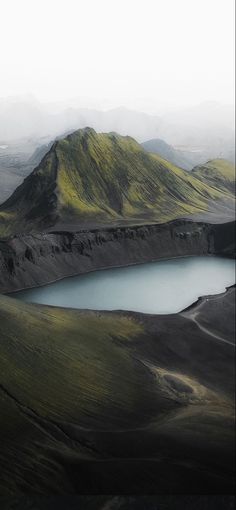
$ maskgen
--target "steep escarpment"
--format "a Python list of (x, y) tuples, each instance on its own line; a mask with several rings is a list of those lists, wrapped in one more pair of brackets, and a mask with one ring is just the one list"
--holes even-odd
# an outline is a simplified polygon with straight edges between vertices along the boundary
[(96, 269), (140, 263), (159, 259), (195, 255), (219, 255), (233, 257), (234, 251), (235, 223), (231, 222), (224, 224), (212, 224), (180, 220), (161, 225), (150, 225), (130, 227), (99, 229), (75, 232), (55, 232), (40, 234), (26, 234), (13, 237), (0, 243), (0, 292), (7, 292), (45, 284), (57, 279), (76, 274), (84, 273)]
[(57, 177), (57, 158), (54, 145), (46, 155), (37, 169), (33, 171), (15, 191), (11, 196), (4, 204), (0, 206), (0, 235), (9, 232), (33, 228), (34, 222), (37, 229), (43, 228), (45, 224), (50, 224), (54, 222), (57, 216), (57, 187), (56, 183)]
[(86, 128), (75, 132), (62, 139), (55, 142), (39, 165), (33, 172), (0, 208), (0, 236), (23, 232), (41, 231), (56, 225), (85, 226), (92, 226), (146, 223), (149, 221), (161, 223), (181, 217), (189, 217), (198, 213), (214, 212), (217, 204), (223, 203), (228, 215), (233, 215), (234, 199), (229, 190), (212, 188), (208, 182), (203, 182), (192, 174), (181, 169), (157, 155), (148, 153), (133, 138), (120, 136), (114, 133), (105, 134), (97, 133), (92, 129)]

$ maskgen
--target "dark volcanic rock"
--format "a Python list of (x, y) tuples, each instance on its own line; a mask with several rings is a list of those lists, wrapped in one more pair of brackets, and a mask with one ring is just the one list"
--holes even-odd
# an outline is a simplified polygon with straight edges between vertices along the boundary
[(96, 230), (73, 232), (58, 232), (18, 235), (0, 243), (0, 292), (10, 292), (24, 288), (42, 285), (61, 278), (98, 269), (139, 263), (157, 260), (163, 258), (181, 257), (195, 255), (219, 255), (232, 257), (234, 252), (234, 222), (213, 225), (208, 223), (177, 220), (169, 223), (158, 225), (150, 225), (131, 227), (109, 228), (101, 230)]
[(47, 498), (43, 497), (25, 497), (10, 501), (5, 502), (4, 510), (96, 510), (191, 510), (234, 510), (235, 506), (235, 496), (216, 496), (212, 495), (198, 496), (194, 495), (190, 496), (181, 496), (177, 495), (165, 496), (158, 495), (154, 496), (105, 496), (69, 496), (51, 497)]

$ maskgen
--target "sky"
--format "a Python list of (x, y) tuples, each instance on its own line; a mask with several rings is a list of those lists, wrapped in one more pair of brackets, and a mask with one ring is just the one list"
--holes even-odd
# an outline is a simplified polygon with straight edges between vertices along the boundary
[(67, 101), (73, 98), (80, 98), (81, 106), (112, 107), (124, 106), (156, 112), (163, 106), (178, 106), (195, 104), (205, 101), (217, 101), (229, 104), (234, 103), (234, 0), (0, 0), (0, 97), (24, 94), (34, 94), (41, 102)]

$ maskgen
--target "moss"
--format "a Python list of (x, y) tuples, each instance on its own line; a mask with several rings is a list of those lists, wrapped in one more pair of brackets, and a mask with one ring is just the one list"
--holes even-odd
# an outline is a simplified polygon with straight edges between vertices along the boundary
[(222, 159), (217, 159), (209, 161), (204, 165), (198, 166), (193, 169), (193, 175), (198, 178), (202, 182), (207, 183), (211, 186), (214, 186), (214, 188), (227, 190), (234, 193), (235, 189), (235, 166), (230, 162), (226, 160)]
[[(11, 298), (0, 296), (0, 362), (1, 446), (0, 463), (4, 470), (1, 475), (0, 494), (8, 495), (22, 490), (30, 493), (32, 482), (35, 492), (47, 492), (50, 486), (50, 492), (71, 492), (61, 460), (63, 455), (71, 458), (72, 452), (76, 450), (76, 458), (87, 458), (94, 454), (92, 449), (85, 447), (77, 441), (69, 438), (63, 431), (65, 423), (73, 425), (81, 430), (89, 424), (89, 428), (96, 430), (135, 424), (141, 408), (148, 399), (152, 402), (155, 397), (149, 384), (145, 389), (144, 382), (145, 369), (135, 361), (129, 346), (143, 333), (143, 327), (129, 316), (91, 312), (81, 312), (50, 307), (27, 305)], [(141, 423), (147, 417), (141, 417)]]
[(229, 161), (222, 159), (216, 159), (208, 161), (205, 165), (201, 165), (198, 167), (198, 172), (204, 174), (208, 170), (214, 175), (221, 176), (228, 180), (233, 181), (235, 180), (235, 165), (234, 165)]
[[(78, 131), (55, 143), (38, 167), (24, 182), (7, 202), (0, 207), (0, 231), (2, 235), (21, 230), (41, 229), (56, 223), (58, 219), (62, 222), (98, 222), (109, 223), (114, 222), (157, 221), (161, 222), (208, 210), (210, 202), (223, 199), (233, 206), (233, 194), (223, 185), (211, 183), (201, 174), (184, 171), (157, 155), (148, 153), (131, 137), (123, 137), (113, 133), (107, 134), (98, 134), (94, 130), (87, 128)], [(226, 162), (220, 162), (219, 172), (232, 176)], [(210, 169), (216, 164), (212, 161)]]
[[(75, 414), (80, 422), (84, 420), (88, 414), (99, 420), (103, 421), (107, 404), (113, 402), (114, 408), (122, 407), (128, 416), (132, 412), (136, 400), (134, 388), (138, 381), (138, 371), (134, 367), (128, 351), (121, 348), (121, 343), (129, 341), (142, 333), (142, 327), (132, 319), (111, 314), (103, 315), (96, 313), (80, 313), (56, 308), (25, 305), (11, 299), (1, 298), (1, 347), (1, 377), (5, 382), (9, 390), (15, 393), (17, 388), (17, 398), (26, 402), (29, 407), (33, 407), (42, 416), (47, 416), (53, 419), (63, 416), (70, 420)], [(99, 407), (101, 409), (100, 416), (96, 418)], [(116, 385), (121, 373), (120, 385)], [(74, 400), (74, 395), (78, 395), (78, 400)], [(34, 388), (30, 387), (34, 379)]]

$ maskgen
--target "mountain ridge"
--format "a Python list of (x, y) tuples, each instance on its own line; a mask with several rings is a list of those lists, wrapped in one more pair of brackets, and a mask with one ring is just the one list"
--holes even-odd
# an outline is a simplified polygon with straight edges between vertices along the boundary
[(192, 171), (193, 175), (198, 178), (202, 181), (207, 182), (212, 186), (225, 189), (231, 191), (229, 192), (235, 193), (235, 166), (231, 162), (226, 160), (222, 158), (210, 160), (205, 163), (205, 164), (194, 167)]
[(76, 131), (59, 140), (55, 141), (40, 163), (15, 191), (7, 201), (0, 206), (0, 234), (3, 235), (15, 232), (46, 229), (58, 223), (89, 225), (125, 222), (164, 222), (214, 209), (216, 202), (225, 201), (233, 209), (233, 197), (228, 189), (216, 189), (157, 155), (148, 153), (132, 138), (128, 136), (123, 137), (115, 133), (98, 133), (92, 128), (87, 127)]
[(174, 147), (163, 140), (158, 138), (152, 139), (146, 141), (141, 144), (143, 148), (149, 152), (158, 154), (165, 159), (171, 162), (177, 166), (186, 170), (191, 170), (193, 167), (196, 161), (194, 161), (194, 153), (189, 152), (188, 156), (185, 152), (174, 148)]

